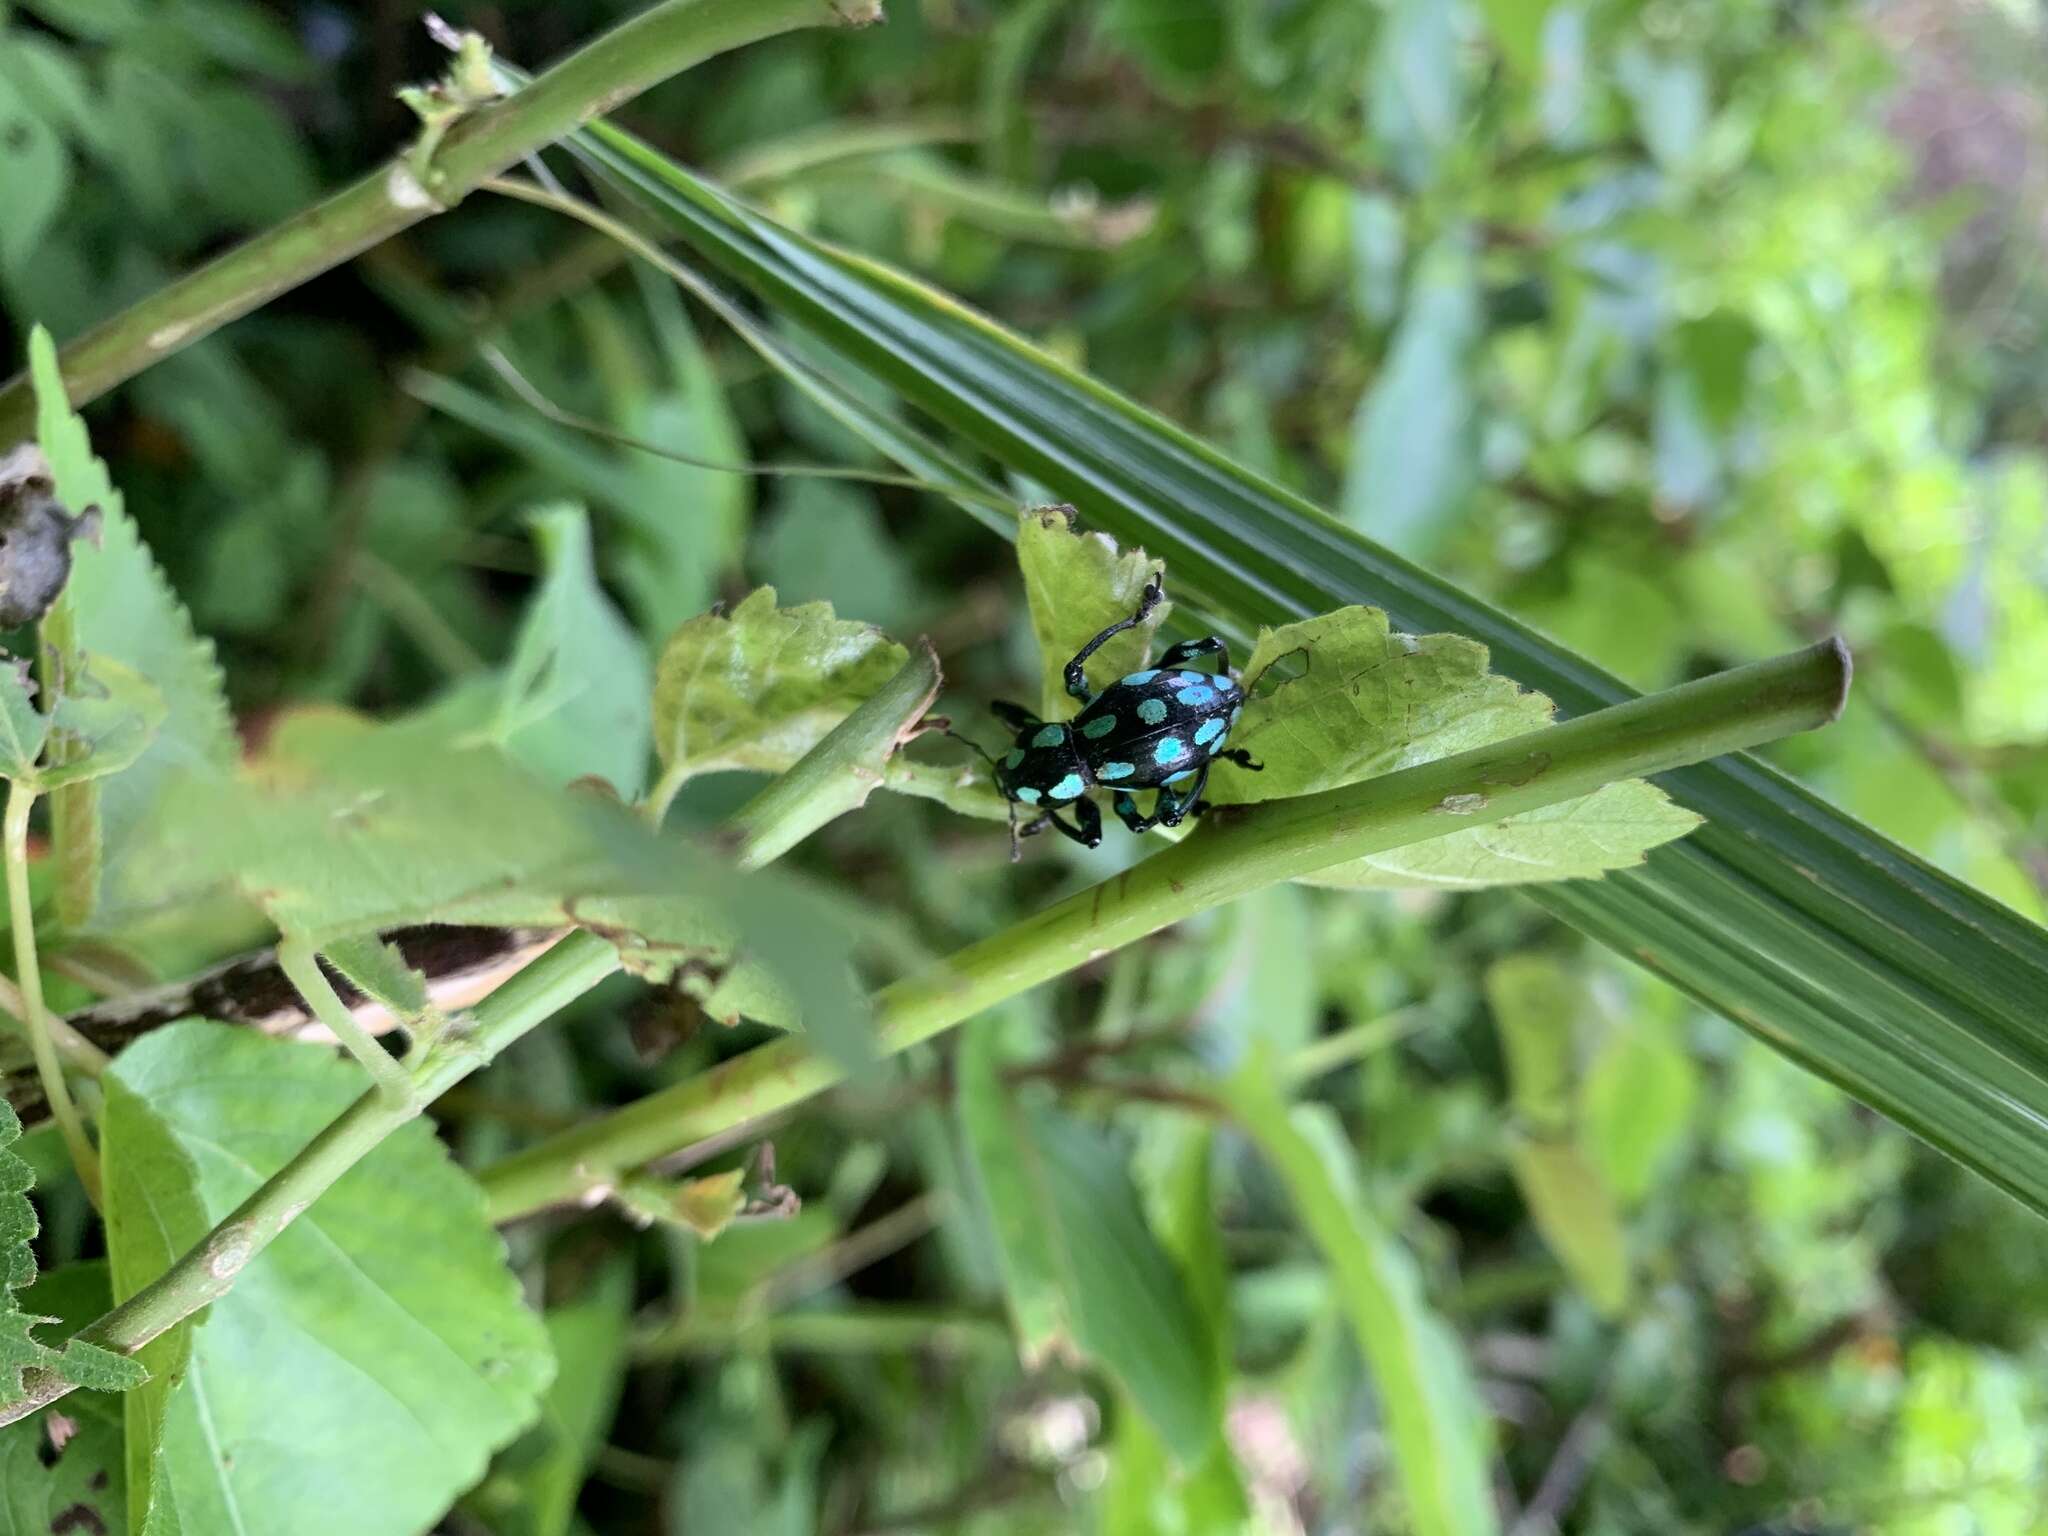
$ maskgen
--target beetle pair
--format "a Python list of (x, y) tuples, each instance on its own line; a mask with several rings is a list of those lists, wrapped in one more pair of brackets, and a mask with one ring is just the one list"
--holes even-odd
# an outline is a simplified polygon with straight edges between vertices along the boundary
[[(1103, 838), (1100, 811), (1084, 794), (1094, 785), (1112, 788), (1115, 814), (1134, 834), (1176, 825), (1208, 808), (1201, 798), (1212, 764), (1220, 758), (1255, 772), (1262, 767), (1243, 751), (1225, 745), (1245, 701), (1241, 687), (1229, 674), (1227, 643), (1213, 634), (1174, 645), (1151, 667), (1126, 675), (1095, 695), (1083, 674), (1085, 661), (1111, 637), (1142, 624), (1163, 599), (1162, 581), (1156, 574), (1144, 589), (1137, 612), (1099, 632), (1073, 656), (1064, 669), (1065, 690), (1084, 706), (1072, 720), (1047, 723), (1018, 704), (996, 700), (991, 712), (1017, 732), (1013, 746), (993, 765), (995, 786), (1012, 807), (1012, 858), (1018, 857), (1017, 839), (1052, 828), (1085, 847), (1096, 848)], [(1187, 662), (1213, 653), (1220, 669), (1211, 674), (1188, 669)], [(1133, 790), (1156, 790), (1152, 814), (1141, 815)], [(1039, 813), (1020, 828), (1014, 816), (1019, 804)], [(1076, 821), (1064, 821), (1059, 811), (1070, 806)]]

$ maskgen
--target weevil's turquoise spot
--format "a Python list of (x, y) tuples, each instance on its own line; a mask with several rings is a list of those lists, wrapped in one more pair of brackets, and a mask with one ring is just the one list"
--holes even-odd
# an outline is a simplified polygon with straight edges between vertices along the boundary
[(1155, 669), (1138, 671), (1127, 675), (1121, 680), (1123, 684), (1134, 686), (1141, 686), (1149, 682), (1159, 674)]
[(1232, 709), (1229, 719), (1229, 724), (1233, 729), (1238, 721), (1243, 706), (1239, 706)]
[(1037, 732), (1030, 743), (1035, 747), (1045, 748), (1059, 745), (1063, 739), (1064, 727), (1050, 723)]
[(1182, 689), (1176, 694), (1177, 701), (1181, 704), (1192, 708), (1207, 705), (1217, 698), (1215, 690), (1206, 684), (1197, 684)]
[(1165, 782), (1168, 786), (1182, 783), (1194, 776), (1194, 770), (1189, 770), (1168, 778)]
[(1223, 674), (1217, 674), (1212, 680), (1219, 693), (1227, 694), (1236, 691), (1237, 685), (1234, 680)]
[(1210, 681), (1208, 675), (1190, 670), (1184, 670), (1179, 673), (1178, 680), (1183, 685), (1205, 684)]
[(1022, 763), (1026, 755), (1025, 751), (1020, 748), (1013, 748), (1005, 754), (1002, 761), (1004, 767), (1014, 769)]
[(1135, 771), (1135, 766), (1127, 762), (1112, 762), (1101, 765), (1095, 771), (1098, 780), (1113, 782), (1130, 777)]
[(1168, 711), (1166, 701), (1156, 698), (1149, 698), (1141, 701), (1137, 706), (1136, 713), (1141, 722), (1150, 725), (1161, 724), (1166, 718)]
[(1097, 739), (1106, 735), (1115, 729), (1116, 721), (1114, 714), (1107, 714), (1090, 721), (1082, 727), (1082, 735), (1090, 739)]
[(1049, 799), (1056, 800), (1069, 800), (1077, 798), (1083, 793), (1084, 785), (1077, 774), (1070, 773), (1046, 791)]
[(1202, 724), (1195, 733), (1195, 741), (1198, 746), (1206, 746), (1222, 735), (1226, 727), (1222, 719), (1210, 719)]
[(1188, 750), (1186, 745), (1178, 736), (1167, 736), (1160, 739), (1154, 750), (1155, 763), (1162, 766), (1176, 762), (1185, 757)]
[(1020, 801), (1027, 804), (1037, 804), (1041, 798), (1039, 789), (1028, 787), (1020, 787), (1015, 792), (1015, 797)]

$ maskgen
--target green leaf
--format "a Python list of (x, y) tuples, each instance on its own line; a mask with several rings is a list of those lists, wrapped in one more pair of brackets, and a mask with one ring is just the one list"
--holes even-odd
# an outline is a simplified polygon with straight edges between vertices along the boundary
[(0, 271), (18, 269), (32, 253), (66, 198), (70, 177), (63, 145), (54, 128), (32, 110), (28, 101), (6, 75), (0, 73), (0, 207), (8, 211), (0, 223)]
[(754, 869), (773, 860), (827, 823), (860, 807), (883, 782), (900, 746), (915, 733), (938, 694), (942, 675), (929, 641), (923, 641), (898, 672), (835, 727), (821, 741), (728, 820), (742, 840), (739, 864)]
[(1358, 406), (1341, 504), (1344, 518), (1357, 529), (1414, 558), (1428, 558), (1454, 530), (1478, 481), (1478, 414), (1473, 372), (1474, 348), (1480, 333), (1480, 304), (1472, 253), (1464, 239), (1447, 236), (1422, 254), (1410, 287), (1408, 302), (1384, 367)]
[(1642, 1016), (1611, 1032), (1590, 1063), (1580, 1093), (1580, 1115), (1584, 1128), (1584, 1142), (1606, 1185), (1625, 1206), (1639, 1202), (1661, 1178), (1687, 1135), (1699, 1093), (1699, 1071), (1664, 1020)]
[(1503, 958), (1488, 968), (1484, 987), (1505, 1047), (1514, 1124), (1508, 1145), (1509, 1162), (1539, 1232), (1598, 1311), (1611, 1316), (1626, 1308), (1631, 1288), (1630, 1266), (1618, 1210), (1598, 1167), (1584, 1149), (1575, 1115), (1575, 1026), (1588, 1005), (1584, 988), (1551, 955), (1527, 953)]
[[(2048, 1211), (2048, 1057), (2038, 1029), (2039, 997), (2048, 994), (2048, 932), (1925, 863), (1752, 758), (1727, 758), (1662, 777), (1681, 802), (1711, 819), (1696, 835), (1658, 851), (1640, 871), (1529, 888), (1532, 898), (1899, 1121), (2041, 1211)], [(1484, 641), (1505, 673), (1578, 714), (1631, 696), (1617, 680), (1493, 606), (1358, 536), (1304, 500), (1234, 464), (1172, 425), (914, 279), (792, 233), (618, 131), (600, 125), (571, 140), (604, 179), (672, 237), (938, 421), (999, 462), (1081, 505), (1095, 525), (1164, 556), (1182, 596), (1197, 595), (1233, 637), (1350, 603), (1378, 603), (1408, 632), (1453, 631)], [(898, 427), (891, 452), (930, 453), (914, 442)]]
[(562, 784), (590, 774), (607, 780), (625, 801), (636, 800), (644, 789), (651, 742), (649, 703), (652, 674), (643, 644), (597, 584), (587, 518), (580, 508), (563, 506), (538, 511), (531, 518), (546, 570), (518, 636), (500, 693), (494, 735), (515, 756), (549, 781)]
[(1136, 57), (1159, 84), (1171, 92), (1196, 92), (1212, 80), (1227, 58), (1229, 38), (1226, 0), (1111, 0), (1102, 8), (1100, 24), (1106, 37)]
[(1516, 1132), (1509, 1138), (1509, 1163), (1538, 1232), (1594, 1308), (1604, 1316), (1615, 1317), (1627, 1308), (1632, 1288), (1631, 1268), (1618, 1209), (1596, 1166), (1579, 1145)]
[(1503, 55), (1518, 72), (1533, 79), (1540, 72), (1543, 28), (1555, 0), (1481, 0), (1481, 8)]
[[(125, 1529), (127, 1496), (123, 1464), (121, 1404), (88, 1391), (68, 1398), (62, 1411), (73, 1430), (60, 1446), (52, 1441), (49, 1414), (33, 1414), (0, 1429), (0, 1534), (25, 1536), (67, 1531), (86, 1536), (95, 1531), (110, 1533)], [(76, 1330), (109, 1307), (104, 1263), (70, 1265), (41, 1278), (23, 1299), (36, 1312), (63, 1312), (62, 1325)]]
[(78, 673), (68, 681), (66, 694), (58, 703), (51, 725), (67, 739), (65, 759), (42, 768), (40, 779), (46, 789), (108, 777), (128, 770), (139, 761), (166, 722), (166, 705), (162, 693), (143, 675), (107, 656), (86, 654)]
[[(147, 1372), (141, 1363), (74, 1338), (58, 1345), (46, 1344), (35, 1336), (38, 1327), (61, 1319), (23, 1308), (20, 1293), (37, 1279), (32, 1245), (40, 1226), (28, 1193), (35, 1179), (27, 1162), (9, 1149), (19, 1138), (22, 1130), (12, 1107), (0, 1098), (0, 1406), (20, 1400), (23, 1390), (22, 1372), (32, 1368), (52, 1372), (77, 1385), (101, 1391), (127, 1391), (143, 1383)], [(6, 1483), (0, 1480), (0, 1498), (5, 1496)]]
[(750, 548), (750, 562), (766, 583), (795, 600), (825, 600), (840, 612), (853, 613), (888, 630), (908, 622), (917, 603), (903, 554), (889, 538), (872, 494), (865, 489), (827, 481), (794, 480), (777, 497), (774, 519)]
[[(1262, 633), (1244, 672), (1250, 696), (1230, 739), (1265, 764), (1259, 774), (1221, 766), (1211, 780), (1210, 799), (1220, 804), (1278, 799), (1338, 787), (1540, 728), (1551, 720), (1550, 702), (1489, 671), (1486, 648), (1456, 635), (1407, 636), (1392, 631), (1380, 610), (1354, 607)], [(1457, 889), (1588, 876), (1639, 862), (1647, 849), (1689, 832), (1699, 821), (1644, 781), (1621, 781), (1592, 795), (1476, 829), (1450, 830), (1443, 837), (1320, 872), (1307, 883), (1356, 888), (1431, 885)], [(1276, 684), (1264, 677), (1269, 668), (1290, 674)]]
[(406, 962), (398, 947), (369, 934), (328, 942), (322, 950), (323, 956), (367, 997), (375, 1001), (409, 1027), (426, 1015), (431, 1005), (426, 978)]
[(1450, 0), (1389, 0), (1380, 29), (1366, 90), (1367, 114), (1373, 133), (1407, 183), (1423, 187), (1434, 179), (1442, 161), (1457, 142), (1463, 105), (1463, 74), (1458, 35), (1462, 8)]
[(1421, 1536), (1480, 1536), (1498, 1529), (1488, 1470), (1488, 1427), (1454, 1332), (1428, 1307), (1412, 1256), (1369, 1212), (1356, 1186), (1352, 1149), (1331, 1113), (1321, 1106), (1287, 1108), (1264, 1061), (1255, 1061), (1223, 1085), (1238, 1120), (1280, 1177), (1306, 1230), (1334, 1271), (1340, 1297), (1375, 1385), (1412, 1527)]
[(495, 747), (458, 745), (433, 718), (377, 726), (344, 716), (310, 716), (289, 722), (275, 733), (265, 759), (230, 779), (194, 779), (168, 795), (145, 870), (164, 872), (165, 888), (152, 891), (139, 871), (124, 897), (136, 907), (167, 899), (195, 880), (236, 884), (261, 905), (280, 929), (324, 941), (425, 921), (553, 925), (576, 920), (576, 905), (607, 895), (684, 891), (703, 865), (684, 844), (658, 836), (622, 806), (600, 795), (548, 785)]
[(36, 685), (25, 660), (0, 660), (0, 775), (16, 783), (34, 779), (50, 726), (49, 718), (35, 708)]
[[(164, 724), (126, 773), (105, 784), (71, 784), (58, 791), (53, 801), (53, 830), (60, 870), (58, 908), (67, 925), (83, 927), (96, 915), (103, 886), (117, 885), (136, 857), (143, 827), (171, 780), (227, 768), (238, 750), (211, 644), (195, 636), (189, 617), (141, 541), (101, 461), (93, 456), (83, 420), (67, 405), (51, 337), (39, 327), (30, 337), (30, 360), (37, 402), (38, 437), (60, 501), (75, 510), (97, 505), (101, 512), (101, 539), (76, 545), (68, 587), (44, 621), (45, 648), (73, 658), (86, 653), (120, 663), (148, 681), (160, 693)], [(113, 923), (119, 913), (100, 913), (102, 925)]]
[(542, 1402), (540, 1422), (501, 1456), (497, 1472), (464, 1501), (499, 1536), (565, 1536), (571, 1530), (578, 1496), (615, 1413), (626, 1366), (627, 1327), (633, 1292), (632, 1265), (617, 1255), (598, 1269), (575, 1300), (547, 1308), (545, 1323), (558, 1371)]
[(1190, 1466), (1202, 1461), (1216, 1442), (1220, 1422), (1222, 1379), (1217, 1354), (1180, 1271), (1147, 1223), (1122, 1150), (1093, 1128), (1049, 1109), (1019, 1104), (1009, 1095), (983, 1030), (970, 1032), (962, 1050), (962, 1113), (967, 1146), (996, 1232), (1012, 1312), (1027, 1365), (1067, 1351), (1095, 1359), (1120, 1382), (1175, 1456)]
[(905, 664), (909, 652), (870, 625), (838, 619), (829, 605), (817, 602), (779, 609), (772, 587), (753, 591), (730, 615), (704, 614), (680, 626), (658, 661), (654, 691), (655, 746), (669, 781), (679, 782), (703, 773), (739, 769), (776, 773), (792, 765)]
[[(1122, 550), (1109, 535), (1077, 529), (1071, 508), (1041, 507), (1024, 510), (1018, 522), (1017, 556), (1041, 659), (1041, 718), (1058, 720), (1073, 713), (1077, 704), (1065, 689), (1062, 672), (1073, 656), (1099, 632), (1134, 615), (1146, 584), (1162, 567), (1140, 550)], [(1108, 641), (1083, 667), (1092, 688), (1097, 689), (1144, 665), (1152, 636), (1172, 608), (1170, 602), (1161, 602), (1144, 622)]]
[[(544, 1329), (524, 1305), (476, 1185), (453, 1164), (428, 1123), (415, 1120), (384, 1141), (244, 1269), (189, 1333), (183, 1365), (164, 1376), (153, 1409), (162, 1424), (158, 1499), (168, 1496), (186, 1529), (402, 1535), (424, 1529), (484, 1470), (488, 1456), (532, 1419), (553, 1368)], [(107, 1233), (117, 1295), (130, 1296), (199, 1239), (361, 1094), (361, 1074), (328, 1051), (197, 1020), (149, 1032), (121, 1055), (106, 1080)], [(131, 1478), (137, 1449), (155, 1441), (130, 1420)]]

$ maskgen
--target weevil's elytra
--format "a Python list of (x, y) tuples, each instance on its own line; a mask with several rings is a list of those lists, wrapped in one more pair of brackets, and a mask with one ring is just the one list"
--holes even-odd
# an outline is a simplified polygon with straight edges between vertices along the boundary
[[(1130, 831), (1142, 834), (1156, 825), (1172, 826), (1208, 808), (1201, 798), (1211, 764), (1220, 757), (1255, 772), (1261, 765), (1226, 743), (1243, 705), (1242, 687), (1229, 674), (1227, 645), (1220, 637), (1206, 636), (1173, 646), (1151, 667), (1129, 673), (1095, 695), (1085, 679), (1084, 662), (1110, 638), (1143, 622), (1164, 596), (1157, 577), (1145, 589), (1137, 612), (1094, 636), (1064, 668), (1066, 689), (1084, 708), (1068, 722), (1044, 722), (1019, 705), (998, 701), (993, 711), (1017, 732), (1013, 746), (995, 764), (995, 785), (1008, 801), (1037, 809), (1038, 816), (1013, 832), (1021, 838), (1052, 828), (1087, 847), (1098, 846), (1102, 835), (1100, 809), (1084, 796), (1092, 786), (1114, 787), (1113, 808)], [(1132, 790), (1157, 791), (1151, 815), (1141, 814)], [(1186, 663), (1212, 654), (1219, 669), (1212, 674), (1191, 669)], [(1057, 813), (1067, 806), (1074, 812), (1072, 825)]]

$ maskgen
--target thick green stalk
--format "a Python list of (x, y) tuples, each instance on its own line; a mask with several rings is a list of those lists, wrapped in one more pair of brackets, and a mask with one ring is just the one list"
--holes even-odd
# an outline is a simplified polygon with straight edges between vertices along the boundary
[[(226, 1292), (245, 1265), (354, 1165), (426, 1105), (619, 968), (618, 952), (605, 940), (581, 931), (572, 933), (502, 985), (476, 1008), (470, 1029), (445, 1035), (410, 1074), (415, 1091), (399, 1099), (371, 1087), (159, 1278), (81, 1331), (79, 1338), (129, 1355)], [(14, 1422), (72, 1390), (51, 1372), (28, 1372), (24, 1400), (0, 1408), (0, 1425)]]
[[(225, 253), (105, 322), (64, 349), (61, 360), (67, 392), (74, 405), (90, 400), (230, 321), (458, 201), (477, 185), (672, 75), (749, 42), (808, 26), (869, 23), (881, 19), (877, 0), (665, 0), (586, 45), (517, 92), (457, 123), (434, 151), (428, 187), (401, 155), (352, 185)], [(0, 388), (0, 448), (29, 434), (34, 406), (25, 373)]]
[[(878, 1053), (898, 1053), (1030, 988), (1197, 913), (1272, 883), (1586, 795), (1615, 780), (1653, 774), (1822, 725), (1837, 715), (1847, 690), (1850, 658), (1837, 641), (1587, 714), (1504, 742), (1315, 795), (1214, 812), (1197, 835), (953, 955), (935, 968), (884, 988), (875, 998)], [(789, 1036), (505, 1159), (482, 1175), (494, 1219), (507, 1220), (606, 1189), (625, 1173), (662, 1155), (812, 1097), (841, 1080), (842, 1071)]]

